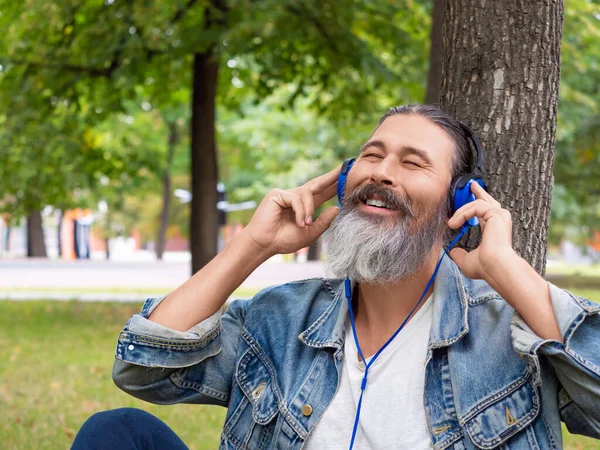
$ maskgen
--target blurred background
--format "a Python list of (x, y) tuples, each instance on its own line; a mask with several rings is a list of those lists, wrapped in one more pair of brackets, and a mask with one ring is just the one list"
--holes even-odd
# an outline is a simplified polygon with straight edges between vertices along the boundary
[[(354, 155), (387, 107), (414, 102), (435, 102), (439, 95), (441, 64), (440, 0), (232, 1), (25, 0), (21, 2), (0, 0), (0, 353), (0, 443), (6, 449), (67, 449), (81, 423), (95, 411), (124, 406), (142, 407), (165, 420), (192, 449), (217, 448), (225, 411), (216, 407), (179, 405), (165, 408), (144, 404), (118, 391), (109, 378), (117, 333), (146, 297), (168, 293), (194, 273), (247, 224), (256, 206), (270, 188), (292, 188), (333, 168), (345, 158)], [(569, 0), (564, 6), (561, 73), (546, 278), (592, 300), (600, 302), (600, 88), (600, 2), (589, 0)], [(247, 298), (263, 287), (295, 279), (326, 275), (321, 241), (292, 255), (278, 255), (259, 268), (235, 294)], [(600, 449), (595, 441), (565, 434), (567, 449)]]

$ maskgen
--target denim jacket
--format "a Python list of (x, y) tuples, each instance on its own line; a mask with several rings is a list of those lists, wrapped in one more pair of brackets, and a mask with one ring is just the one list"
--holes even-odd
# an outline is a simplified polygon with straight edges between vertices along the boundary
[[(146, 319), (161, 299), (148, 299), (141, 312), (129, 319), (118, 340), (113, 376), (117, 386), (136, 397), (156, 404), (202, 403), (226, 406), (228, 410), (222, 433), (220, 449), (299, 449), (336, 394), (343, 362), (344, 334), (348, 313), (342, 279), (310, 279), (267, 288), (250, 300), (234, 300), (223, 315), (217, 313), (185, 332), (173, 331)], [(600, 437), (600, 306), (550, 285), (551, 300), (565, 343), (541, 339), (487, 283), (465, 278), (452, 261), (446, 258), (436, 279), (432, 298), (433, 317), (426, 359), (424, 403), (430, 438), (434, 449), (562, 449), (561, 418), (571, 432)]]

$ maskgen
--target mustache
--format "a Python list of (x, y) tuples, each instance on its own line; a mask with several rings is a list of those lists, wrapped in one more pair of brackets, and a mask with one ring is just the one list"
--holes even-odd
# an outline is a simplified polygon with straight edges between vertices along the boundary
[(415, 217), (410, 200), (400, 195), (395, 190), (371, 183), (355, 188), (353, 192), (344, 199), (343, 206), (348, 207), (347, 210), (353, 208), (360, 202), (364, 202), (375, 195), (393, 209), (401, 211), (406, 216), (414, 219)]

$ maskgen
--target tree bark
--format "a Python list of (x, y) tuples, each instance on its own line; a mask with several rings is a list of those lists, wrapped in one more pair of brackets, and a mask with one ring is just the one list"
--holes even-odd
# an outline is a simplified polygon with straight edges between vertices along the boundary
[(163, 183), (162, 208), (159, 220), (159, 225), (156, 242), (156, 256), (158, 260), (162, 260), (166, 240), (165, 237), (168, 224), (172, 194), (171, 193), (171, 168), (176, 146), (179, 138), (176, 121), (171, 121), (166, 123), (169, 129), (168, 148), (166, 164), (163, 176)]
[(430, 43), (429, 66), (426, 96), (425, 103), (433, 105), (437, 105), (439, 101), (442, 75), (443, 53), (443, 31), (445, 0), (433, 0), (432, 15), (432, 24), (430, 38)]
[(486, 180), (490, 193), (513, 215), (513, 246), (540, 274), (544, 275), (553, 174), (554, 150), (560, 64), (560, 52), (563, 5), (562, 0), (446, 0), (444, 27), (444, 48), (443, 77), (440, 105), (443, 110), (472, 127), (486, 150)]
[(30, 213), (27, 219), (27, 257), (35, 257), (46, 258), (47, 256), (42, 220), (41, 211), (38, 210)]
[(190, 242), (192, 265), (192, 274), (196, 273), (216, 255), (218, 234), (217, 195), (218, 172), (215, 136), (215, 106), (218, 75), (218, 58), (210, 51), (194, 54), (191, 132), (192, 194), (191, 211)]

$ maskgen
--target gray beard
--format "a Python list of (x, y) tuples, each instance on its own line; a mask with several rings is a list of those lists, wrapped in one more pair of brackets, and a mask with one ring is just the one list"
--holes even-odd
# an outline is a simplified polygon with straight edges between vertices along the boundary
[(415, 218), (405, 213), (400, 219), (364, 214), (358, 211), (355, 204), (345, 204), (326, 234), (326, 240), (328, 260), (327, 267), (330, 272), (341, 278), (348, 276), (354, 282), (363, 282), (373, 284), (384, 284), (397, 281), (411, 277), (423, 266), (436, 243), (441, 242), (447, 211), (445, 200), (433, 211), (423, 225), (416, 227)]

